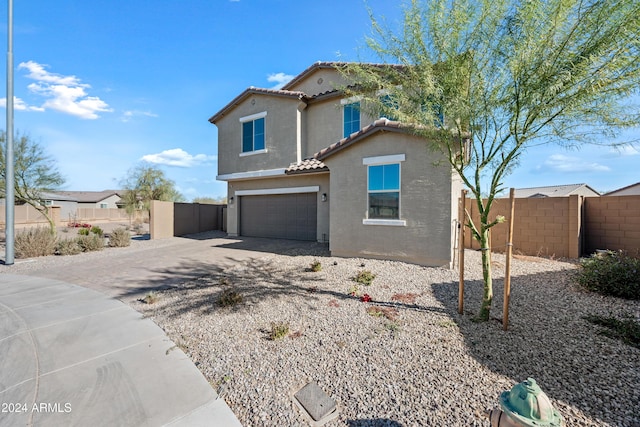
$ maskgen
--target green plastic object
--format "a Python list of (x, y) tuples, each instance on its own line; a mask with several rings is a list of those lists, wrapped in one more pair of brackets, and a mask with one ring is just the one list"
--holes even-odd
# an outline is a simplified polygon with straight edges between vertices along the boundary
[(562, 417), (552, 405), (546, 394), (542, 391), (533, 378), (528, 378), (527, 380), (514, 386), (510, 391), (504, 391), (500, 397), (500, 405), (503, 411), (523, 426), (532, 427), (556, 427), (565, 426)]

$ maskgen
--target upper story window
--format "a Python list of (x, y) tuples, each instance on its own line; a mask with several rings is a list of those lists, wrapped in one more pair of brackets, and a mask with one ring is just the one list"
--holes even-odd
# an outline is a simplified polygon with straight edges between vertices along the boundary
[(358, 101), (353, 102), (343, 101), (343, 137), (347, 137), (353, 133), (358, 131), (361, 129), (360, 122), (360, 102)]
[(252, 154), (266, 152), (265, 141), (265, 119), (267, 112), (263, 112), (240, 118), (240, 120), (242, 127), (242, 154), (248, 153)]
[(104, 209), (108, 208), (108, 204), (106, 203), (100, 203), (100, 209)]
[(381, 113), (381, 117), (385, 117), (389, 120), (396, 121), (398, 120), (397, 111), (399, 108), (398, 102), (392, 96), (387, 93), (381, 94), (380, 101), (383, 107), (383, 111)]

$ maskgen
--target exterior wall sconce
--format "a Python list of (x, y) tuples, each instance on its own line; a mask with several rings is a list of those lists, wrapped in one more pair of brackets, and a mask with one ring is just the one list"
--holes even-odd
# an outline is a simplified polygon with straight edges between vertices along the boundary
[(229, 200), (229, 204), (233, 204), (234, 202), (234, 198), (232, 195)]
[(321, 201), (324, 202), (328, 201), (327, 200), (327, 195), (326, 193), (322, 193), (321, 197)]

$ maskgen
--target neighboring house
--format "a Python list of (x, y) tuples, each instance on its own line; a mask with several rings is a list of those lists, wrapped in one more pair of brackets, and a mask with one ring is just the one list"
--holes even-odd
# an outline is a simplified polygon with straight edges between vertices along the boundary
[(337, 63), (319, 62), (308, 68), (281, 89), (248, 88), (209, 119), (218, 129), (218, 179), (228, 183), (227, 233), (232, 236), (251, 236), (328, 242), (332, 255), (400, 260), (434, 266), (451, 266), (460, 182), (440, 155), (428, 149), (428, 142), (405, 131), (399, 123), (378, 117), (371, 117), (360, 111), (358, 99), (346, 99), (337, 88), (346, 83), (336, 69)]
[(600, 194), (586, 184), (559, 185), (554, 186), (536, 187), (515, 189), (515, 198), (531, 198), (554, 197), (566, 197), (572, 195), (579, 195), (592, 197), (593, 196), (600, 196)]
[(54, 193), (42, 193), (43, 200), (45, 206), (55, 206), (60, 207), (60, 218), (63, 219), (69, 217), (69, 215), (75, 215), (78, 204), (78, 200), (70, 195), (62, 194), (64, 192), (58, 192)]
[(98, 208), (103, 209), (112, 208), (114, 209), (119, 207), (118, 204), (121, 200), (120, 194), (124, 192), (117, 190), (106, 190), (102, 191), (59, 191), (58, 194), (72, 197), (78, 201), (78, 208)]
[(602, 195), (604, 196), (617, 196), (636, 195), (640, 195), (640, 182), (631, 185), (614, 190), (605, 194)]

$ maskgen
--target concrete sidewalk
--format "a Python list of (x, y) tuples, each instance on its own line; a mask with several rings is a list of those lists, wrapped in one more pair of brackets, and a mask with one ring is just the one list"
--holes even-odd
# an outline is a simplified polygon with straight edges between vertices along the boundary
[(215, 392), (188, 357), (155, 324), (124, 304), (95, 291), (54, 279), (0, 273), (0, 405), (0, 426), (241, 426), (224, 401)]

